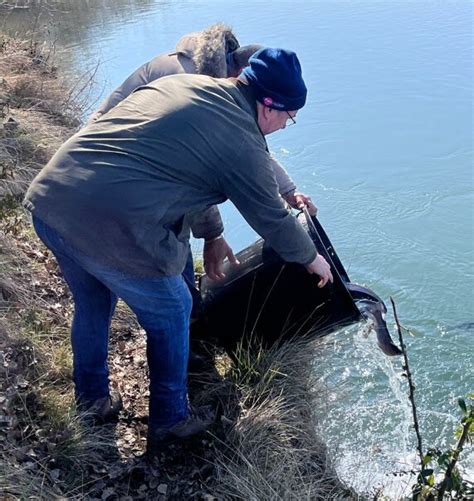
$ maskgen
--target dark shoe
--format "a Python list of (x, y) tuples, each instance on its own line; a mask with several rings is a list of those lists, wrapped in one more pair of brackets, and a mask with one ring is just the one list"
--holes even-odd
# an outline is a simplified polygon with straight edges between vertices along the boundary
[(147, 441), (147, 456), (153, 457), (165, 446), (171, 443), (189, 438), (205, 431), (213, 424), (215, 417), (210, 406), (203, 406), (196, 408), (190, 408), (189, 415), (184, 419), (169, 428), (163, 428), (157, 427), (155, 428), (149, 427)]
[(98, 425), (116, 421), (121, 410), (122, 410), (123, 406), (121, 395), (118, 392), (99, 399), (93, 400), (78, 399), (77, 404), (77, 410), (79, 411), (81, 419), (87, 424), (94, 425)]

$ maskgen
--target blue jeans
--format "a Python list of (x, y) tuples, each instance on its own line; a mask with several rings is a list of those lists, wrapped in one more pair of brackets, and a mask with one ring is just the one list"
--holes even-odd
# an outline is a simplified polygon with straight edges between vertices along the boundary
[(182, 276), (151, 278), (137, 278), (106, 267), (74, 249), (53, 229), (33, 216), (33, 224), (38, 235), (55, 256), (73, 296), (75, 309), (71, 335), (73, 358), (73, 373), (77, 399), (94, 400), (109, 395), (109, 376), (107, 363), (109, 327), (118, 297), (124, 300), (135, 314), (147, 337), (147, 355), (150, 377), (149, 423), (151, 427), (169, 427), (188, 415), (187, 394), (187, 367), (189, 351), (189, 320), (192, 302), (190, 293)]
[(201, 294), (199, 290), (195, 284), (195, 277), (194, 268), (193, 257), (190, 247), (185, 268), (183, 271), (182, 275), (188, 287), (191, 294), (192, 300), (192, 307), (191, 318), (197, 318), (202, 310), (202, 299)]

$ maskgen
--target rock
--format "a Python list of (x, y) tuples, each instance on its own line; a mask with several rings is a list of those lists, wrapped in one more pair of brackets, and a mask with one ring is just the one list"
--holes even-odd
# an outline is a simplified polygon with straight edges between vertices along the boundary
[(167, 493), (168, 489), (168, 485), (166, 484), (159, 484), (157, 488), (157, 492), (158, 492), (165, 495)]

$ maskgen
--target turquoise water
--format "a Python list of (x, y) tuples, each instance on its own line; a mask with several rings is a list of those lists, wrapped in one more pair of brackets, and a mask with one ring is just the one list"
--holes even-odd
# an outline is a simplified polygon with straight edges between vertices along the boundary
[[(350, 1), (263, 1), (251, 2), (147, 1), (105, 0), (84, 2), (58, 2), (60, 8), (41, 15), (38, 26), (47, 22), (50, 36), (56, 39), (65, 69), (77, 75), (99, 63), (91, 103), (120, 83), (132, 70), (161, 51), (171, 50), (180, 36), (220, 20), (232, 25), (242, 43), (260, 43), (291, 48), (299, 54), (309, 90), (308, 104), (298, 115), (297, 125), (268, 138), (270, 147), (287, 168), (301, 190), (312, 195), (320, 210), (320, 217), (353, 281), (367, 285), (388, 302), (393, 295), (403, 324), (411, 328), (416, 337), (407, 338), (412, 368), (416, 379), (421, 425), (427, 445), (444, 446), (450, 442), (457, 418), (456, 399), (474, 390), (474, 276), (474, 202), (472, 154), (472, 3), (465, 1), (442, 2)], [(383, 357), (363, 325), (330, 336), (315, 366), (328, 393), (320, 410), (321, 427), (341, 476), (362, 490), (383, 484), (394, 497), (400, 494), (409, 479), (392, 476), (388, 473), (407, 469), (413, 457), (414, 442), (400, 361)], [(227, 239), (237, 251), (257, 237), (228, 203), (223, 207)], [(7, 29), (23, 29), (35, 16), (19, 9), (3, 20)], [(465, 463), (472, 473), (474, 461), (473, 450)]]

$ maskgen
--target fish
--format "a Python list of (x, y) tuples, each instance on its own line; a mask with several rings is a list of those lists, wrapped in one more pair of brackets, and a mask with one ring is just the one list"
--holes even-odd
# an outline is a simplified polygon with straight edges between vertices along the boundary
[(377, 301), (361, 300), (357, 305), (361, 313), (361, 315), (368, 319), (372, 320), (376, 334), (377, 342), (383, 353), (389, 356), (397, 356), (402, 355), (402, 352), (398, 346), (392, 340), (384, 318), (387, 311), (383, 302)]

